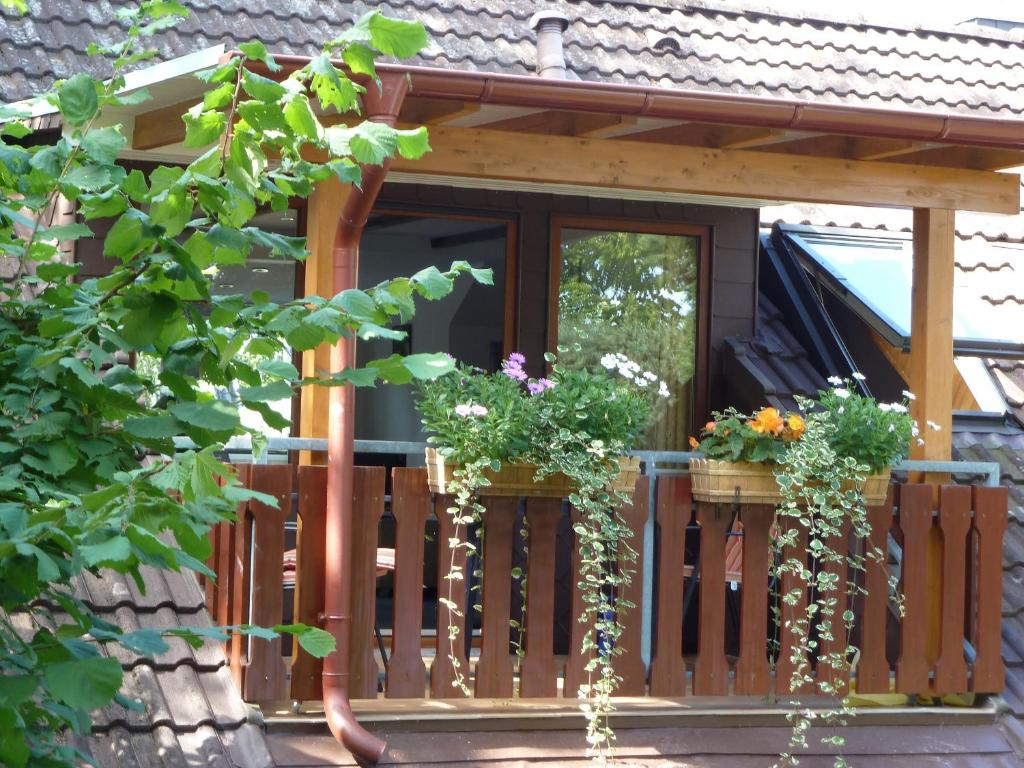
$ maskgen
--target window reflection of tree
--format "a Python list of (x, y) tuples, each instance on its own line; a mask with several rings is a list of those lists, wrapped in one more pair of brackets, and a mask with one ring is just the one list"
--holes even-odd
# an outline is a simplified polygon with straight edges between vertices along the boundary
[(667, 382), (673, 396), (660, 404), (645, 447), (666, 450), (685, 450), (689, 427), (695, 359), (697, 278), (699, 238), (674, 235), (563, 229), (559, 306), (558, 341), (560, 346), (581, 345), (580, 353), (568, 352), (562, 357), (567, 364), (597, 366), (602, 355), (608, 352), (622, 352)]

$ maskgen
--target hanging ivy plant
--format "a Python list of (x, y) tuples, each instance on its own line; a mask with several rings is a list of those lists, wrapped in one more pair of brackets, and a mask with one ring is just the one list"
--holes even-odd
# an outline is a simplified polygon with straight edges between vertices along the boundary
[[(590, 753), (603, 759), (611, 755), (614, 738), (608, 719), (613, 709), (611, 698), (618, 684), (613, 661), (621, 653), (622, 611), (633, 606), (618, 596), (631, 579), (636, 555), (629, 545), (630, 530), (615, 510), (631, 503), (631, 494), (615, 488), (620, 479), (620, 458), (636, 445), (646, 431), (654, 400), (669, 396), (666, 384), (622, 355), (607, 355), (602, 359), (603, 370), (569, 370), (558, 364), (554, 355), (546, 356), (553, 370), (549, 378), (531, 379), (524, 370), (525, 358), (516, 352), (507, 358), (500, 372), (492, 374), (464, 366), (451, 375), (418, 385), (417, 405), (430, 441), (446, 461), (457, 466), (446, 489), (455, 502), (447, 511), (455, 526), (446, 595), (438, 601), (455, 614), (454, 591), (466, 576), (455, 564), (456, 549), (476, 550), (465, 535), (466, 527), (479, 524), (487, 514), (480, 497), (494, 491), (490, 478), (504, 467), (519, 464), (534, 465), (537, 483), (562, 474), (572, 485), (568, 499), (579, 515), (574, 527), (580, 560), (579, 584), (585, 605), (579, 620), (595, 629), (585, 634), (580, 652), (589, 658), (585, 670), (589, 679), (578, 691), (588, 723), (587, 738)], [(469, 694), (466, 675), (455, 653), (460, 628), (449, 625), (449, 659), (455, 671), (453, 684)]]

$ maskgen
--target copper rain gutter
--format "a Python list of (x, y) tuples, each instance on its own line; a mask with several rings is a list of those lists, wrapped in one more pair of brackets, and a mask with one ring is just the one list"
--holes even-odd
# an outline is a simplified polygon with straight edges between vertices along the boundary
[[(467, 71), (431, 67), (382, 64), (377, 66), (378, 74), (400, 74), (411, 79), (410, 94), (420, 98), (448, 99), (468, 103), (495, 104), (542, 109), (574, 110), (631, 116), (762, 127), (857, 136), (889, 138), (1024, 150), (1024, 120), (1004, 117), (991, 117), (837, 104), (823, 104), (800, 100), (692, 90)], [(275, 54), (275, 60), (284, 67), (278, 78), (309, 63), (309, 57)]]
[[(368, 732), (355, 720), (349, 704), (352, 564), (352, 527), (354, 411), (354, 390), (352, 385), (331, 387), (329, 391), (325, 593), (324, 624), (336, 641), (336, 651), (324, 659), (322, 683), (325, 715), (331, 731), (338, 741), (363, 764), (376, 764), (386, 749), (386, 743)], [(335, 294), (357, 286), (359, 245), (364, 226), (389, 168), (386, 163), (382, 166), (363, 166), (361, 187), (353, 185), (342, 209), (336, 232), (333, 256), (333, 290)], [(364, 106), (368, 120), (394, 125), (408, 87), (408, 78), (390, 73), (383, 76), (381, 88), (369, 87), (364, 97)], [(341, 339), (331, 347), (330, 371), (337, 373), (355, 365), (355, 340), (351, 337)]]

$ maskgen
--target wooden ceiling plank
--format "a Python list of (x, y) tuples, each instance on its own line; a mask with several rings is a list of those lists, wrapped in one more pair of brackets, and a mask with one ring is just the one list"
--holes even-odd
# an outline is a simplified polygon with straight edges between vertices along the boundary
[(982, 212), (1015, 213), (1020, 210), (1020, 183), (1017, 175), (879, 162), (860, 162), (824, 157), (809, 158), (765, 152), (656, 145), (634, 141), (602, 141), (575, 137), (511, 134), (504, 132), (439, 126), (431, 131), (432, 152), (413, 162), (396, 157), (391, 168), (404, 173), (646, 190), (657, 192), (763, 199), (767, 194), (776, 199), (809, 202), (969, 210)]
[(608, 138), (612, 136), (620, 135), (633, 129), (637, 123), (637, 117), (610, 114), (580, 113), (574, 117), (573, 135), (581, 137), (594, 138)]
[(417, 124), (434, 125), (445, 124), (479, 112), (481, 106), (477, 103), (468, 103), (454, 100), (436, 99), (409, 99), (403, 106), (400, 117), (402, 122)]
[(132, 139), (132, 150), (148, 150), (179, 143), (184, 140), (185, 132), (182, 116), (200, 100), (193, 99), (135, 115)]
[(997, 149), (974, 147), (942, 145), (929, 147), (891, 159), (895, 162), (911, 164), (969, 168), (974, 170), (995, 171), (1024, 166), (1024, 150)]

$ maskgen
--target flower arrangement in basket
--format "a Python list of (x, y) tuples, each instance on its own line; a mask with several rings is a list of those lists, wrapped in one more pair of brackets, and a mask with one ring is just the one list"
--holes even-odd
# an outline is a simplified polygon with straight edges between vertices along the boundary
[[(590, 683), (579, 690), (588, 719), (587, 741), (593, 753), (602, 758), (611, 752), (613, 736), (608, 722), (612, 707), (610, 699), (618, 681), (613, 669), (621, 627), (618, 609), (629, 607), (615, 592), (630, 581), (630, 569), (615, 564), (636, 558), (628, 543), (629, 530), (615, 509), (631, 503), (640, 461), (626, 456), (645, 434), (655, 400), (669, 396), (668, 388), (658, 377), (620, 354), (605, 354), (598, 369), (567, 369), (549, 354), (550, 376), (532, 379), (525, 370), (525, 356), (513, 352), (495, 374), (460, 365), (452, 374), (418, 384), (416, 403), (431, 447), (426, 451), (431, 489), (454, 498), (448, 511), (455, 525), (454, 547), (474, 549), (463, 531), (487, 515), (481, 500), (490, 495), (567, 496), (580, 515), (574, 529), (581, 558), (580, 588), (584, 590), (584, 615), (579, 619), (593, 624), (597, 632), (587, 633), (582, 651), (589, 656)], [(449, 626), (449, 658), (455, 671), (455, 685), (470, 693), (454, 650), (459, 628)], [(452, 557), (448, 577), (448, 597), (439, 600), (453, 613), (452, 586), (465, 580)], [(593, 637), (602, 638), (600, 648)]]
[[(787, 681), (793, 694), (812, 682), (817, 693), (837, 699), (837, 705), (818, 710), (793, 702), (791, 742), (777, 765), (795, 766), (799, 762), (792, 752), (807, 745), (806, 734), (815, 720), (834, 727), (855, 712), (848, 703), (848, 679), (857, 650), (850, 641), (855, 617), (854, 600), (865, 592), (856, 572), (863, 571), (868, 560), (883, 564), (885, 553), (869, 545), (871, 529), (865, 506), (884, 503), (892, 465), (907, 456), (911, 438), (921, 439), (908, 407), (914, 396), (907, 391), (900, 402), (878, 403), (874, 398), (854, 392), (854, 382), (834, 377), (816, 399), (797, 397), (802, 414), (783, 414), (769, 406), (748, 417), (732, 408), (716, 416), (690, 444), (705, 455), (690, 462), (694, 498), (705, 501), (739, 501), (774, 504), (772, 584), (780, 585), (788, 573), (792, 583), (815, 585), (807, 594), (803, 614), (783, 621), (784, 607), (800, 605), (799, 589), (783, 595), (778, 588), (772, 596), (773, 636), (768, 646), (775, 657), (782, 652), (781, 632), (786, 631), (791, 664), (791, 679), (777, 681), (780, 691)], [(834, 676), (811, 675), (811, 664), (814, 659), (836, 671)], [(897, 586), (890, 575), (889, 589), (895, 608), (902, 609)], [(841, 614), (836, 611), (840, 592), (849, 600)], [(830, 743), (841, 746), (842, 736), (829, 736)], [(826, 647), (820, 639), (842, 639)], [(831, 571), (845, 575), (830, 579)]]

